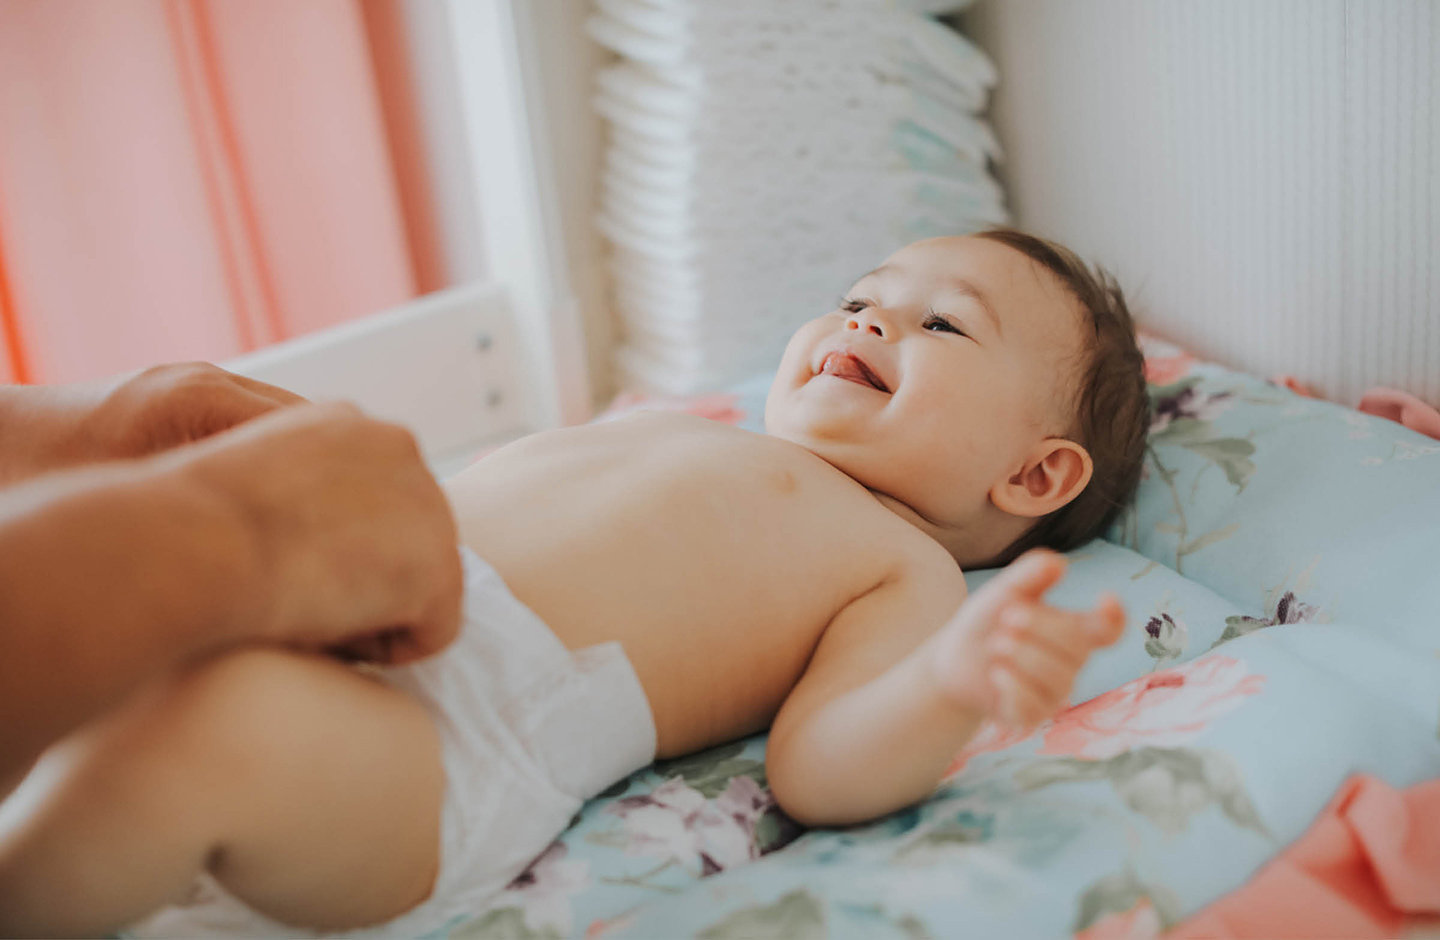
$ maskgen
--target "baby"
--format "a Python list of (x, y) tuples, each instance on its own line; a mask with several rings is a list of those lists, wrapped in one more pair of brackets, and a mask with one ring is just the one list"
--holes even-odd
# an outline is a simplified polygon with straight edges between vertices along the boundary
[(855, 283), (839, 308), (803, 326), (790, 340), (767, 400), (764, 435), (685, 415), (656, 413), (533, 435), (491, 454), (448, 482), (467, 571), (464, 629), (451, 649), (417, 666), (363, 671), (329, 659), (264, 648), (231, 653), (172, 678), (52, 750), (0, 814), (0, 932), (99, 934), (172, 904), (143, 929), (176, 934), (341, 931), (376, 925), (379, 935), (420, 935), (479, 907), (563, 829), (583, 800), (657, 757), (670, 757), (770, 728), (766, 774), (779, 806), (807, 826), (843, 825), (876, 817), (925, 798), (984, 720), (1029, 727), (1061, 708), (1088, 653), (1120, 636), (1125, 616), (1112, 594), (1084, 613), (1051, 608), (1042, 597), (1065, 570), (1061, 555), (1030, 551), (968, 599), (961, 568), (1003, 565), (1035, 545), (1067, 550), (1098, 534), (1132, 493), (1138, 478), (1148, 408), (1133, 326), (1117, 287), (1063, 249), (1027, 235), (1006, 231), (912, 243)]

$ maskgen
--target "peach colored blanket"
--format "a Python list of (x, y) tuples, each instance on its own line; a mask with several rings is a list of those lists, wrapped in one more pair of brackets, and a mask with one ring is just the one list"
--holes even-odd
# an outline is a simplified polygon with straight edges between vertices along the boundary
[(1246, 884), (1167, 933), (1167, 938), (1318, 937), (1375, 938), (1398, 936), (1413, 918), (1440, 914), (1440, 778), (1399, 791), (1368, 774), (1350, 777), (1311, 828)]

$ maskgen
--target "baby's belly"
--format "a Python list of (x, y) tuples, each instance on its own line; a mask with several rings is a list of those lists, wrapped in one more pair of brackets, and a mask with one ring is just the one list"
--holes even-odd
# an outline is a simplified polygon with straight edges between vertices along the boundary
[(659, 757), (674, 756), (766, 729), (799, 676), (830, 617), (822, 613), (785, 622), (758, 606), (740, 612), (733, 596), (738, 585), (711, 576), (709, 586), (685, 586), (685, 578), (662, 569), (640, 575), (612, 559), (580, 556), (557, 559), (558, 568), (567, 572), (564, 590), (557, 590), (553, 570), (532, 568), (523, 557), (472, 543), (471, 547), (494, 566), (518, 599), (535, 612), (571, 650), (612, 641), (620, 642), (638, 677), (655, 719)]
[(494, 567), (517, 598), (536, 613), (568, 648), (576, 649), (611, 641), (619, 641), (635, 669), (654, 713), (660, 754), (674, 755), (765, 729), (805, 667), (821, 634), (838, 609), (866, 588), (855, 584), (855, 565), (838, 560), (827, 550), (806, 549), (792, 538), (766, 537), (777, 530), (794, 534), (799, 523), (778, 510), (767, 519), (737, 506), (728, 516), (693, 511), (688, 518), (624, 507), (603, 500), (572, 504), (560, 499), (526, 513), (504, 512), (469, 518), (461, 529), (467, 545)]

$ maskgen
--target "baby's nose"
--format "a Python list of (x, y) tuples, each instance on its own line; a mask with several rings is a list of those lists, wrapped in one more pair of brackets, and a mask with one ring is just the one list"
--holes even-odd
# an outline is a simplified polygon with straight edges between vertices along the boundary
[(875, 319), (859, 313), (848, 318), (846, 324), (847, 329), (855, 330), (867, 328), (876, 335), (883, 339), (885, 336), (884, 327)]

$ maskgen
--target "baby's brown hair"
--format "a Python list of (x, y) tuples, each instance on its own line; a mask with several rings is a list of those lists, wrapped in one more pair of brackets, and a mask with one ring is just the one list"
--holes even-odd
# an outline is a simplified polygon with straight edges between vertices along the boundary
[(1082, 307), (1085, 345), (1081, 352), (1071, 430), (1066, 436), (1087, 448), (1093, 463), (1093, 475), (1086, 488), (1068, 504), (1044, 516), (987, 565), (1004, 565), (1035, 546), (1066, 552), (1102, 534), (1133, 497), (1140, 478), (1150, 417), (1143, 358), (1137, 343), (1134, 323), (1119, 285), (1104, 268), (1092, 268), (1069, 249), (1048, 240), (1010, 229), (993, 229), (976, 235), (1018, 250), (1056, 276)]

